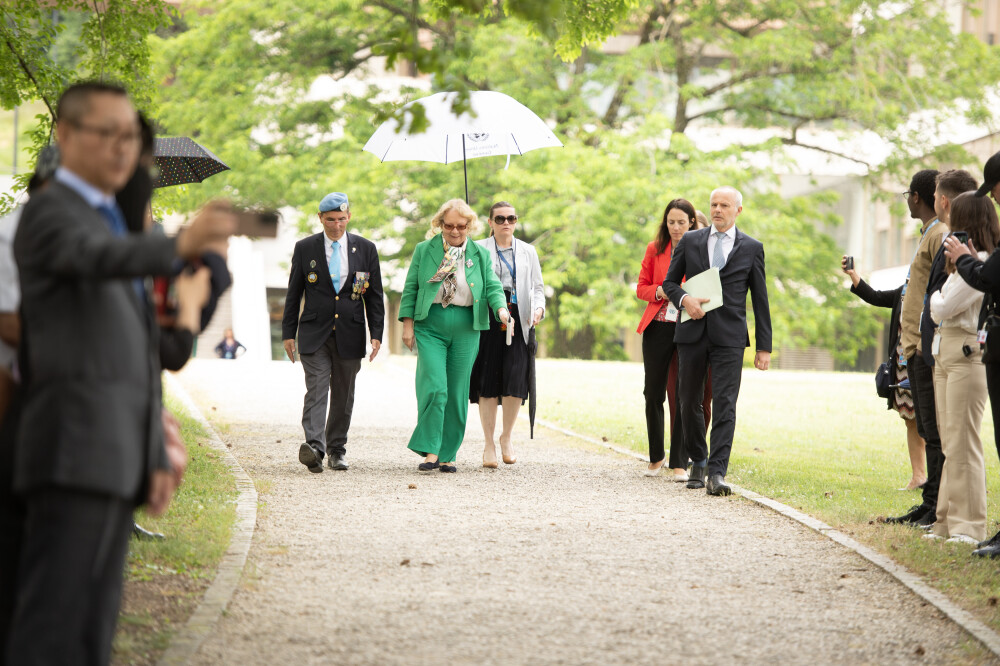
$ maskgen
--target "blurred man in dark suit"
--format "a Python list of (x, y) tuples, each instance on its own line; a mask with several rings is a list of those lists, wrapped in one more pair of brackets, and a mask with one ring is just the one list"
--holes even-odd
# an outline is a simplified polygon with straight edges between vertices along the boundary
[[(298, 350), (304, 370), (306, 385), (302, 422), (306, 441), (300, 446), (299, 459), (311, 472), (321, 473), (324, 456), (331, 470), (348, 470), (345, 458), (347, 437), (353, 409), (356, 376), (366, 351), (365, 320), (367, 316), (372, 348), (369, 360), (373, 360), (380, 348), (384, 322), (384, 307), (380, 263), (376, 247), (371, 241), (346, 231), (351, 215), (347, 194), (334, 191), (322, 199), (318, 215), (325, 230), (297, 242), (294, 249), (282, 325), (284, 349), (294, 364), (296, 348), (295, 338), (298, 333)], [(300, 317), (300, 301), (304, 294), (305, 302)]]
[(175, 257), (195, 258), (205, 245), (230, 235), (236, 219), (225, 207), (210, 207), (176, 238), (129, 234), (114, 195), (133, 175), (139, 154), (140, 134), (136, 113), (123, 88), (101, 83), (84, 83), (68, 87), (58, 102), (56, 131), (62, 159), (51, 184), (27, 203), (13, 244), (21, 285), (22, 338), (19, 354), (23, 394), (20, 426), (14, 452), (14, 490), (24, 498), (26, 510), (16, 603), (6, 656), (9, 664), (108, 663), (119, 604), (133, 510), (143, 502), (154, 515), (166, 510), (181, 472), (164, 446), (157, 330), (141, 277), (169, 273)]

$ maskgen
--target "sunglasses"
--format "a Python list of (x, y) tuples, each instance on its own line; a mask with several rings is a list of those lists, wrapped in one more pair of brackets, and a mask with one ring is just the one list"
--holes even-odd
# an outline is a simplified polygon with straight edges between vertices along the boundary
[(518, 215), (512, 215), (506, 216), (498, 215), (493, 218), (494, 223), (501, 225), (508, 224), (515, 224), (518, 219)]
[(443, 224), (442, 228), (447, 231), (452, 231), (457, 230), (461, 232), (467, 231), (468, 225), (461, 225)]

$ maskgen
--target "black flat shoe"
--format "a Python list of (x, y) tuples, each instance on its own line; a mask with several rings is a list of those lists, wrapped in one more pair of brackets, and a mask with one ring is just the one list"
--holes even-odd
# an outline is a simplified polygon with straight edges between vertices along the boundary
[(440, 463), (437, 461), (433, 462), (423, 462), (418, 465), (418, 471), (427, 472), (432, 471), (440, 467)]
[(453, 465), (443, 464), (440, 467), (440, 471), (444, 473), (457, 473), (457, 467)]

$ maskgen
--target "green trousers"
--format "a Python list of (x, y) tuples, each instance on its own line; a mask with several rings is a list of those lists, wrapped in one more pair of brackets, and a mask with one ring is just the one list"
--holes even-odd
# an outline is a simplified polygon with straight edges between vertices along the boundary
[(436, 454), (442, 463), (453, 463), (464, 438), (468, 411), (471, 370), (478, 352), (480, 333), (473, 328), (473, 313), (471, 307), (451, 306), (443, 308), (438, 304), (432, 304), (425, 320), (415, 322), (414, 327), (418, 355), (415, 383), (418, 411), (417, 423), (407, 446), (421, 455)]

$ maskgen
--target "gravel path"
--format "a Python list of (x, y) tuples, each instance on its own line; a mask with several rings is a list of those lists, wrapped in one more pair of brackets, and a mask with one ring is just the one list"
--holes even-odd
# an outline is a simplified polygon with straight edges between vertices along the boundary
[(204, 361), (191, 362), (179, 377), (261, 491), (257, 530), (241, 588), (194, 660), (196, 664), (544, 664), (783, 663), (993, 663), (977, 642), (878, 568), (826, 538), (741, 498), (712, 498), (662, 478), (641, 477), (642, 464), (542, 429), (530, 443), (525, 426), (516, 441), (519, 463), (496, 470), (481, 469), (482, 436), (474, 406), (456, 475), (417, 473), (419, 458), (404, 448), (416, 416), (411, 359), (390, 358), (362, 367), (348, 453), (351, 471), (312, 475), (297, 461), (303, 381), (299, 364)]

